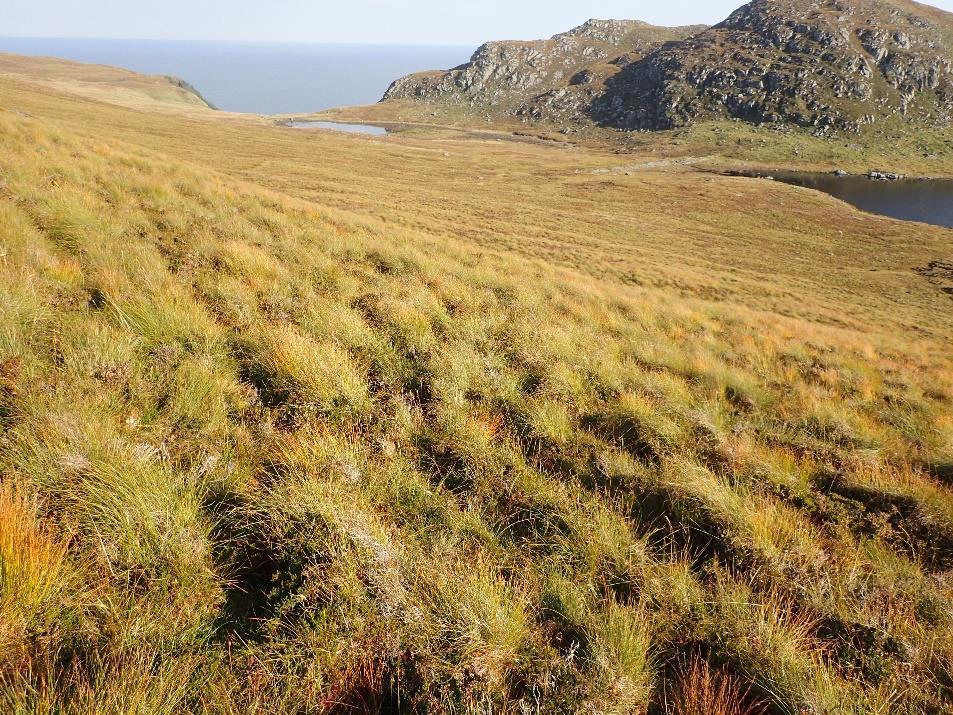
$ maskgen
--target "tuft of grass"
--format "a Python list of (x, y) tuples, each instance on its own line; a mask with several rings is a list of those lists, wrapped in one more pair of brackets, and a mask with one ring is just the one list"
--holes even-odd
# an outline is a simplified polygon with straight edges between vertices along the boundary
[[(464, 686), (466, 681), (475, 679), (474, 687), (486, 689), (484, 694), (491, 697), (502, 688), (506, 688), (511, 673), (521, 668), (528, 640), (530, 623), (527, 612), (525, 596), (514, 591), (501, 576), (486, 564), (448, 563), (449, 572), (456, 576), (451, 580), (443, 579), (437, 571), (421, 573), (428, 580), (417, 583), (415, 591), (422, 608), (434, 627), (428, 631), (425, 652), (442, 664), (439, 669), (456, 680), (458, 686)], [(455, 672), (445, 667), (454, 661), (464, 669)]]
[(286, 404), (301, 410), (311, 409), (336, 419), (360, 420), (371, 408), (366, 380), (359, 366), (348, 352), (331, 342), (320, 343), (290, 326), (282, 325), (269, 330), (262, 338), (264, 353), (260, 359), (268, 380), (268, 388), (277, 393)]
[(22, 670), (3, 682), (4, 687), (0, 692), (0, 706), (13, 715), (52, 715), (59, 712), (68, 715), (82, 715), (86, 713), (127, 713), (131, 715), (147, 715), (151, 713), (180, 711), (190, 707), (193, 687), (202, 686), (202, 663), (195, 657), (179, 657), (158, 662), (147, 647), (121, 658), (97, 663), (92, 676), (77, 669), (66, 674), (54, 673), (32, 674)]
[(29, 658), (29, 639), (43, 634), (54, 625), (64, 607), (63, 599), (72, 588), (72, 572), (67, 560), (67, 544), (39, 521), (35, 502), (25, 494), (21, 486), (5, 481), (0, 486), (0, 672), (14, 671), (21, 658)]
[(682, 665), (666, 707), (667, 715), (757, 715), (766, 711), (765, 707), (746, 703), (747, 692), (738, 679), (712, 666), (698, 655)]
[(655, 681), (656, 673), (655, 661), (652, 652), (652, 622), (650, 614), (644, 610), (611, 603), (599, 619), (601, 623), (593, 654), (597, 670), (602, 674), (606, 702), (601, 705), (608, 712), (628, 713), (646, 711)]

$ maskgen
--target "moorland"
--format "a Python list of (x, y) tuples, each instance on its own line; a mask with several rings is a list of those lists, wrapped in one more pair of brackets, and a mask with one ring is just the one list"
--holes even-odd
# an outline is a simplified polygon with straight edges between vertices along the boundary
[(597, 127), (580, 138), (551, 126), (439, 116), (408, 98), (331, 115), (389, 121), (395, 132), (380, 138), (287, 128), (270, 118), (215, 112), (180, 81), (7, 56), (0, 61), (0, 705), (10, 713), (586, 712), (733, 715), (751, 713), (946, 713), (953, 705), (953, 231), (866, 214), (826, 195), (776, 182), (724, 175), (731, 167), (894, 169), (912, 174), (952, 174), (950, 131), (884, 124), (872, 135), (814, 135), (716, 117), (656, 133), (624, 133)]

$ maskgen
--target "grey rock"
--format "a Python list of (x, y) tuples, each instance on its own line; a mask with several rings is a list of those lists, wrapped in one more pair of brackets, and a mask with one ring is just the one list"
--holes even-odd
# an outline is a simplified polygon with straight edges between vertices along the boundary
[(637, 21), (621, 20), (590, 20), (579, 27), (546, 40), (527, 42), (489, 42), (478, 48), (467, 64), (445, 71), (419, 73), (395, 80), (384, 96), (384, 100), (402, 99), (503, 108), (519, 116), (540, 118), (545, 105), (563, 117), (573, 116), (592, 101), (592, 96), (547, 95), (552, 92), (569, 87), (585, 87), (596, 82), (594, 66), (633, 61), (665, 41), (681, 39), (704, 27), (660, 28)]
[(634, 21), (594, 20), (545, 41), (487, 43), (464, 65), (445, 72), (424, 73), (396, 80), (384, 99), (413, 99), (478, 108), (483, 112), (515, 116), (523, 121), (544, 121), (559, 127), (592, 125), (632, 131), (675, 129), (702, 120), (724, 118), (788, 128), (797, 125), (818, 136), (829, 137), (837, 133), (858, 133), (872, 124), (897, 117), (918, 125), (949, 126), (953, 115), (953, 14), (947, 24), (941, 11), (909, 12), (914, 6), (894, 0), (752, 0), (713, 28), (657, 28)]

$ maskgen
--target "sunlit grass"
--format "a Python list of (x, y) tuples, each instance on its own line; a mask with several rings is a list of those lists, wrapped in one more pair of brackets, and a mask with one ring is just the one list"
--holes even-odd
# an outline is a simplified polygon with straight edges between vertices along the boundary
[(6, 671), (18, 663), (18, 658), (27, 658), (29, 638), (53, 625), (63, 605), (62, 598), (74, 583), (70, 584), (71, 576), (66, 557), (66, 544), (38, 521), (36, 505), (17, 486), (5, 483), (0, 486), (0, 655), (0, 672)]
[[(264, 168), (239, 182), (207, 167), (239, 171), (194, 128), (191, 165), (143, 148), (102, 108), (95, 141), (54, 122), (0, 112), (4, 186), (0, 196), (0, 634), (9, 654), (0, 669), (0, 705), (12, 712), (285, 713), (358, 711), (703, 713), (941, 712), (950, 705), (950, 557), (953, 370), (936, 315), (919, 332), (908, 326), (937, 306), (914, 280), (909, 304), (877, 294), (877, 287), (820, 288), (805, 279), (770, 275), (725, 235), (724, 259), (679, 261), (659, 248), (681, 230), (714, 249), (719, 242), (690, 219), (627, 249), (598, 214), (625, 215), (614, 191), (562, 173), (568, 165), (536, 148), (483, 146), (515, 185), (445, 209), (460, 176), (429, 143), (377, 149), (384, 173), (412, 145), (420, 184), (395, 208), (395, 187), (323, 177), (313, 190), (291, 187)], [(704, 186), (674, 174), (628, 187), (662, 204)], [(593, 192), (556, 231), (545, 206), (558, 213), (558, 182), (581, 182)], [(827, 270), (787, 227), (765, 230), (810, 272)], [(539, 183), (535, 204), (521, 193), (536, 161), (561, 178)], [(926, 253), (946, 244), (932, 232), (912, 249)], [(299, 157), (292, 171), (317, 177), (321, 166)], [(476, 150), (462, 142), (450, 147), (484, 170)], [(731, 234), (756, 232), (750, 212)], [(66, 99), (31, 99), (66, 112)], [(684, 287), (701, 276), (709, 284), (701, 293)], [(176, 135), (178, 119), (153, 120)], [(865, 232), (885, 226), (852, 217)], [(842, 323), (828, 321), (842, 297)], [(609, 161), (580, 153), (575, 161)]]

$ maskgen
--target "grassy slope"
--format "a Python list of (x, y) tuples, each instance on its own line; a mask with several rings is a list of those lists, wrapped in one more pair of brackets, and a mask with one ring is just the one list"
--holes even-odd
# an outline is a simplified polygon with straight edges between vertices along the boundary
[(0, 701), (9, 712), (307, 712), (391, 709), (468, 712), (642, 712), (671, 700), (673, 712), (737, 712), (758, 700), (777, 712), (927, 713), (951, 708), (953, 383), (948, 297), (911, 269), (950, 255), (951, 233), (864, 216), (834, 201), (793, 188), (679, 171), (591, 172), (620, 165), (620, 157), (504, 142), (344, 137), (147, 114), (41, 92), (0, 81), (0, 312)]
[(465, 241), (491, 251), (515, 252), (620, 284), (665, 288), (684, 296), (710, 298), (862, 330), (872, 323), (911, 335), (948, 336), (953, 328), (946, 316), (950, 299), (914, 271), (949, 256), (950, 231), (869, 216), (823, 194), (784, 185), (690, 171), (648, 147), (628, 155), (501, 140), (430, 139), (429, 134), (381, 140), (261, 126), (248, 122), (197, 121), (170, 116), (157, 121), (154, 116), (90, 102), (64, 102), (55, 95), (21, 91), (15, 84), (0, 84), (3, 106), (54, 118), (93, 138), (105, 133), (185, 160), (200, 160), (215, 170), (289, 195), (359, 214), (417, 234)]
[(80, 63), (48, 57), (29, 57), (0, 53), (0, 76), (4, 76), (34, 85), (137, 109), (178, 113), (189, 112), (199, 116), (210, 111), (211, 107), (198, 93), (170, 77), (142, 75), (128, 70), (109, 66)]

